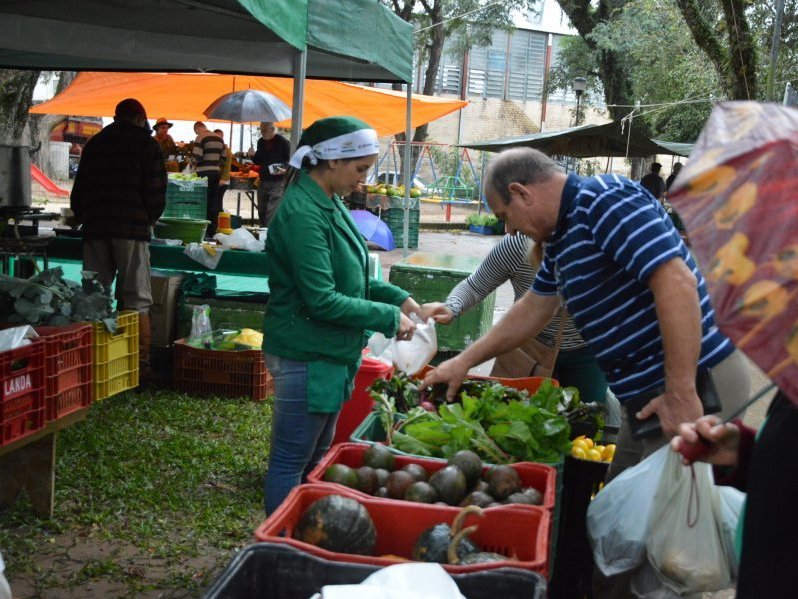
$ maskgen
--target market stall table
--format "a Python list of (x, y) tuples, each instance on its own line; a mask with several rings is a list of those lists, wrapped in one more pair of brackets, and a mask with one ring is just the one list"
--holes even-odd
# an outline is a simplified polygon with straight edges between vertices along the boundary
[(27, 491), (33, 508), (40, 517), (50, 518), (53, 514), (54, 500), (56, 435), (58, 431), (86, 418), (89, 407), (85, 407), (48, 423), (40, 430), (10, 443), (0, 448), (0, 510), (11, 507), (23, 489)]

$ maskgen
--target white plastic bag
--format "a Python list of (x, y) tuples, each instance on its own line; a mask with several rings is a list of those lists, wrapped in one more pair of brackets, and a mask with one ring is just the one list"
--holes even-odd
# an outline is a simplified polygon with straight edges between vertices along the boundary
[(185, 247), (184, 254), (209, 269), (216, 269), (224, 251), (220, 248), (213, 248), (210, 252), (203, 244), (195, 243), (191, 243)]
[(22, 325), (2, 330), (0, 330), (0, 352), (16, 349), (30, 344), (32, 339), (39, 337), (34, 328), (29, 325)]
[(454, 581), (439, 564), (427, 563), (409, 563), (393, 565), (379, 570), (369, 576), (358, 585), (324, 585), (320, 594), (314, 595), (312, 599), (465, 599)]
[(718, 520), (721, 509), (719, 492), (712, 478), (711, 465), (704, 463), (696, 463), (691, 466), (683, 466), (679, 453), (669, 452), (652, 511), (651, 528), (647, 544), (648, 559), (658, 574), (663, 584), (679, 594), (719, 591), (728, 588), (733, 584)]
[(214, 239), (218, 240), (225, 249), (238, 249), (256, 252), (264, 252), (264, 242), (255, 238), (249, 230), (242, 227), (234, 230), (231, 234), (218, 233), (214, 235)]
[(645, 561), (646, 547), (654, 499), (668, 456), (672, 451), (668, 446), (664, 446), (632, 468), (626, 469), (603, 488), (589, 505), (587, 513), (587, 529), (596, 565), (605, 576), (611, 576), (633, 569)]
[(437, 338), (434, 320), (430, 318), (425, 324), (416, 315), (412, 313), (411, 318), (417, 324), (412, 340), (398, 340), (394, 338), (388, 339), (380, 333), (375, 333), (370, 339), (367, 346), (373, 355), (383, 361), (389, 361), (394, 364), (396, 368), (410, 375), (416, 374), (430, 362), (437, 352)]

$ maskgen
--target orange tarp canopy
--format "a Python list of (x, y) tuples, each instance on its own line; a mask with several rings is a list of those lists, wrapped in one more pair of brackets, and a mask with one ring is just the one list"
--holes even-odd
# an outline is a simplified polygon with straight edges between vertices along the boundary
[[(150, 118), (162, 117), (185, 121), (207, 120), (203, 112), (215, 99), (229, 92), (253, 89), (269, 92), (291, 105), (293, 101), (293, 78), (208, 74), (133, 73), (81, 72), (64, 91), (49, 101), (36, 105), (30, 109), (31, 113), (113, 117), (115, 105), (123, 99), (130, 97), (138, 99), (145, 107)], [(381, 137), (405, 131), (406, 107), (406, 93), (333, 81), (308, 79), (305, 83), (305, 100), (303, 110), (303, 128), (321, 117), (346, 115), (358, 117), (375, 128)], [(414, 94), (412, 98), (412, 124), (414, 128), (432, 121), (466, 106), (468, 102)], [(290, 119), (279, 123), (283, 127), (290, 127)]]

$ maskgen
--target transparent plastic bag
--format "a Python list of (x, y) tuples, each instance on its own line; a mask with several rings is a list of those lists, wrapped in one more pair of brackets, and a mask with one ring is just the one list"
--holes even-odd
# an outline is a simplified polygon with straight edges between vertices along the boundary
[(367, 346), (373, 355), (382, 361), (392, 363), (397, 368), (409, 375), (415, 374), (424, 368), (430, 362), (437, 352), (437, 338), (434, 321), (430, 318), (425, 324), (416, 315), (412, 313), (411, 318), (417, 325), (412, 340), (398, 340), (394, 338), (389, 339), (380, 333), (376, 333), (370, 338)]
[(612, 576), (632, 569), (644, 562), (646, 555), (646, 543), (649, 533), (654, 500), (668, 455), (673, 452), (666, 446), (661, 448), (634, 467), (626, 469), (603, 488), (589, 505), (587, 513), (587, 530), (596, 565), (605, 576)]
[(733, 583), (718, 519), (721, 511), (720, 494), (712, 479), (711, 466), (705, 463), (696, 463), (691, 466), (684, 466), (681, 462), (681, 455), (669, 450), (667, 459), (657, 492), (651, 519), (651, 529), (646, 548), (649, 560), (664, 585), (679, 594), (717, 591), (729, 588)]
[(210, 306), (206, 304), (202, 304), (193, 307), (191, 333), (189, 339), (190, 343), (192, 341), (199, 340), (207, 336), (211, 333)]
[(746, 494), (733, 487), (722, 486), (717, 488), (720, 498), (720, 511), (718, 515), (718, 526), (720, 527), (724, 550), (733, 580), (737, 579), (738, 574), (739, 560), (736, 549), (736, 540), (738, 523), (746, 498)]

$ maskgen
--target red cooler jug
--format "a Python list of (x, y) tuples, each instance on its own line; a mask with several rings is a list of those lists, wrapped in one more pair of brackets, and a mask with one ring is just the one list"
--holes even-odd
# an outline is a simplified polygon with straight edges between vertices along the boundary
[(335, 444), (348, 441), (352, 433), (371, 411), (374, 403), (367, 390), (377, 378), (387, 379), (391, 377), (394, 370), (393, 366), (388, 365), (381, 361), (365, 356), (366, 350), (364, 350), (364, 355), (359, 369), (356, 375), (351, 399), (344, 403), (337, 422), (335, 435), (332, 443)]

